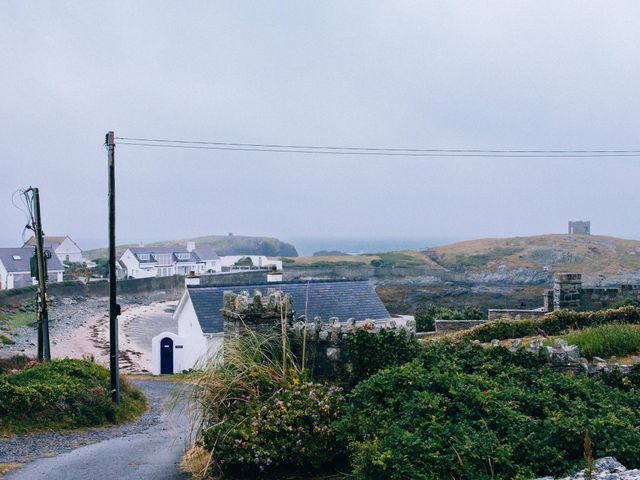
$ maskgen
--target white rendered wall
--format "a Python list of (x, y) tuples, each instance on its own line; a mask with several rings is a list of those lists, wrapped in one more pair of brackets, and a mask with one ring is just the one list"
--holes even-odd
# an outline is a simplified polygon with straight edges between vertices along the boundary
[(247, 257), (251, 259), (254, 267), (265, 268), (270, 268), (273, 266), (275, 266), (277, 270), (282, 270), (282, 260), (274, 260), (270, 259), (263, 255), (232, 255), (230, 256), (224, 256), (220, 257), (221, 267), (233, 267), (236, 262), (243, 258), (247, 258)]
[(127, 268), (127, 273), (129, 277), (136, 278), (145, 278), (154, 277), (158, 274), (155, 267), (144, 269), (140, 268), (140, 264), (133, 253), (128, 249), (127, 249), (121, 257), (120, 260), (124, 263)]
[(0, 277), (1, 289), (5, 290), (11, 288), (13, 288), (8, 286), (8, 273), (4, 267), (4, 266), (1, 262), (0, 265)]
[[(82, 262), (82, 252), (77, 245), (74, 244), (72, 240), (67, 237), (55, 250), (55, 254), (57, 255), (61, 262)], [(67, 256), (69, 257), (67, 261)]]
[(155, 375), (160, 375), (161, 367), (161, 361), (160, 357), (161, 353), (161, 341), (165, 338), (170, 338), (173, 342), (173, 373), (179, 373), (190, 368), (184, 360), (184, 353), (187, 348), (187, 343), (183, 337), (171, 332), (163, 332), (152, 338), (152, 358), (151, 373)]

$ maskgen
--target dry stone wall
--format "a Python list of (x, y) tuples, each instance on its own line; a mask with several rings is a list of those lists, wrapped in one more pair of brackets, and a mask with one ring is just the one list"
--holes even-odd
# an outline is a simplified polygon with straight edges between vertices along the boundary
[(385, 321), (356, 321), (352, 319), (341, 320), (336, 317), (325, 319), (318, 317), (308, 321), (302, 316), (294, 318), (291, 296), (275, 289), (268, 289), (264, 292), (257, 290), (251, 293), (246, 291), (236, 294), (230, 291), (224, 292), (222, 313), (224, 318), (225, 334), (237, 334), (248, 328), (264, 334), (282, 332), (282, 321), (286, 322), (288, 340), (295, 357), (302, 359), (302, 347), (306, 330), (306, 364), (315, 378), (338, 379), (347, 377), (351, 370), (347, 349), (348, 338), (358, 330), (364, 330), (374, 335), (378, 333), (384, 328), (403, 332), (409, 336), (415, 336), (415, 320), (409, 320), (401, 324), (392, 319)]

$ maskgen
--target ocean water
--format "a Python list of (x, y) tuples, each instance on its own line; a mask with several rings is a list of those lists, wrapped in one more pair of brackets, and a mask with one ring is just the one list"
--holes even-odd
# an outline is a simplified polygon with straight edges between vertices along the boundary
[(435, 246), (448, 244), (460, 240), (452, 238), (422, 237), (411, 238), (409, 237), (388, 237), (384, 238), (368, 237), (357, 238), (319, 237), (299, 237), (297, 238), (283, 238), (283, 240), (293, 244), (296, 248), (300, 256), (310, 256), (317, 251), (326, 250), (333, 250), (351, 254), (376, 253), (409, 249), (413, 249), (417, 250)]

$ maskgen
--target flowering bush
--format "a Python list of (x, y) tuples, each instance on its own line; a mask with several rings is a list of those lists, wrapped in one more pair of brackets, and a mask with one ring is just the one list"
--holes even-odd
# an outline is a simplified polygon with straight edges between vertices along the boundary
[(345, 448), (336, 440), (333, 423), (339, 416), (345, 399), (341, 387), (305, 381), (296, 375), (282, 387), (274, 391), (256, 383), (251, 390), (255, 392), (227, 402), (223, 421), (212, 426), (203, 434), (204, 446), (213, 452), (213, 457), (224, 473), (235, 475), (253, 475), (263, 472), (267, 475), (294, 469), (312, 470), (334, 465), (344, 458)]
[(435, 342), (428, 346), (422, 358), (398, 367), (383, 370), (358, 385), (351, 393), (341, 419), (336, 425), (339, 437), (348, 444), (353, 470), (357, 477), (368, 479), (510, 479), (561, 474), (577, 466), (583, 459), (583, 440), (587, 431), (593, 442), (594, 457), (612, 455), (633, 469), (640, 465), (640, 391), (632, 387), (616, 388), (586, 377), (560, 373), (544, 368), (537, 357), (523, 353), (513, 354), (504, 348), (484, 349), (478, 346)]

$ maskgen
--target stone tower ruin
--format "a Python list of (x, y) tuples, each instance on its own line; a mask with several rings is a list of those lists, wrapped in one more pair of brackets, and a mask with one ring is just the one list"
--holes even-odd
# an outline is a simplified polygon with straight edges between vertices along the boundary
[(568, 221), (568, 234), (579, 235), (590, 235), (590, 221), (585, 221), (579, 220), (581, 221)]

